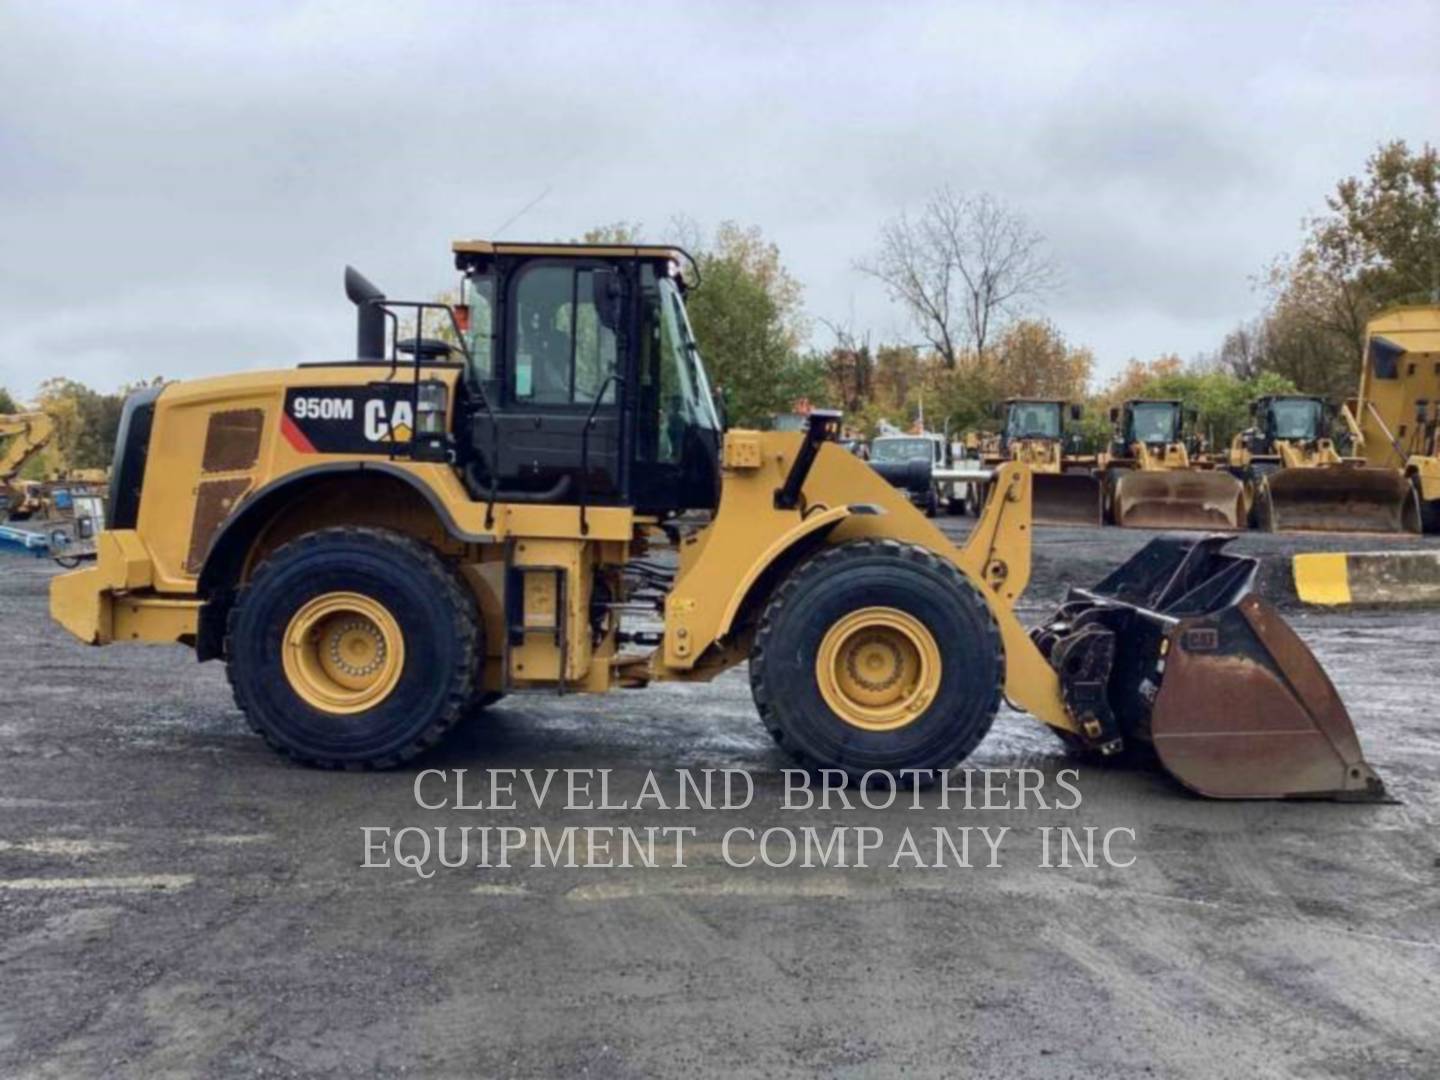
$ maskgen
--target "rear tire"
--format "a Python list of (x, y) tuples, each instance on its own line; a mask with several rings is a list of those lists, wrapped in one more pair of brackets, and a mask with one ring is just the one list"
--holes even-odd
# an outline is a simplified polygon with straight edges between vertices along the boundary
[[(806, 768), (839, 768), (856, 780), (868, 771), (949, 770), (970, 754), (987, 733), (1000, 704), (1005, 664), (998, 628), (978, 591), (953, 564), (918, 546), (889, 541), (859, 541), (827, 549), (800, 566), (778, 590), (764, 611), (750, 656), (751, 689), (762, 721), (776, 740)], [(931, 674), (913, 683), (924, 688), (894, 708), (906, 715), (899, 721), (878, 720), (841, 694), (849, 715), (836, 711), (836, 672), (858, 680), (857, 697), (869, 692), (888, 693), (891, 685), (909, 686), (916, 667)], [(865, 652), (844, 652), (845, 638), (831, 668), (832, 641), (858, 620), (858, 647), (895, 653), (894, 672), (882, 668), (876, 682), (867, 681), (857, 669)], [(903, 653), (887, 643), (888, 629), (867, 624), (871, 612), (919, 634), (929, 652)]]
[(408, 536), (382, 529), (346, 527), (317, 531), (283, 546), (266, 559), (240, 593), (228, 619), (226, 647), (229, 677), (237, 704), (253, 728), (278, 752), (305, 764), (329, 768), (393, 768), (435, 745), (475, 701), (484, 653), (481, 621), (474, 595), (434, 550)]

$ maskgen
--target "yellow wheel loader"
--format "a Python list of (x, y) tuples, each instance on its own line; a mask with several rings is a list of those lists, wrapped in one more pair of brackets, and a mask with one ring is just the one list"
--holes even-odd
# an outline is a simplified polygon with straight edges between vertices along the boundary
[(54, 433), (54, 421), (44, 412), (0, 414), (0, 438), (8, 438), (4, 453), (0, 457), (0, 511), (7, 520), (24, 521), (46, 511), (44, 485), (33, 481), (20, 481), (17, 476), (25, 464), (48, 444)]
[[(1101, 525), (1103, 506), (1101, 483), (1093, 471), (1097, 459), (1066, 454), (1064, 422), (1066, 403), (1056, 399), (1013, 399), (1001, 403), (1002, 426), (999, 433), (976, 440), (977, 456), (982, 467), (992, 470), (1009, 461), (1023, 462), (1031, 469), (1035, 522), (1043, 524), (1074, 525)], [(970, 508), (978, 515), (988, 496), (988, 484), (976, 484)], [(1071, 421), (1080, 420), (1079, 405), (1068, 406)]]
[(1300, 395), (1275, 395), (1258, 399), (1251, 405), (1252, 427), (1235, 436), (1228, 457), (1229, 468), (1246, 486), (1253, 525), (1271, 532), (1297, 530), (1403, 532), (1419, 528), (1411, 486), (1400, 469), (1367, 467), (1363, 459), (1342, 457), (1326, 433), (1335, 414), (1322, 398)]
[[(805, 766), (839, 769), (861, 782), (874, 770), (919, 784), (962, 761), (986, 735), (1003, 697), (1097, 755), (1147, 747), (1180, 782), (1205, 795), (1376, 797), (1383, 786), (1364, 760), (1345, 709), (1314, 657), (1252, 589), (1255, 561), (1226, 555), (1217, 540), (1157, 540), (1094, 590), (1079, 591), (1031, 636), (1014, 612), (1030, 573), (1032, 471), (1020, 462), (1000, 466), (980, 522), (958, 548), (873, 469), (838, 445), (839, 414), (814, 411), (801, 432), (722, 431), (685, 309), (684, 253), (665, 247), (456, 243), (462, 301), (455, 308), (390, 300), (353, 270), (346, 291), (358, 307), (358, 360), (184, 382), (139, 391), (125, 404), (112, 476), (111, 527), (99, 535), (96, 564), (53, 580), (52, 615), (84, 642), (185, 642), (201, 660), (224, 660), (239, 708), (275, 750), (312, 766), (388, 768), (409, 761), (501, 694), (599, 692), (663, 681), (703, 681), (746, 661), (758, 714), (777, 741)], [(445, 339), (422, 335), (427, 314), (449, 331)], [(393, 340), (402, 312), (414, 320), (414, 336)]]
[(1110, 452), (1101, 455), (1100, 467), (1104, 478), (1107, 520), (1119, 526), (1164, 529), (1244, 529), (1246, 513), (1243, 485), (1235, 476), (1193, 456), (1183, 433), (1188, 417), (1179, 400), (1135, 400), (1110, 410), (1115, 432)]
[(1393, 471), (1410, 486), (1406, 526), (1411, 531), (1440, 532), (1440, 304), (1394, 308), (1369, 321), (1357, 398), (1347, 401), (1341, 413), (1351, 432), (1356, 451), (1371, 468)]

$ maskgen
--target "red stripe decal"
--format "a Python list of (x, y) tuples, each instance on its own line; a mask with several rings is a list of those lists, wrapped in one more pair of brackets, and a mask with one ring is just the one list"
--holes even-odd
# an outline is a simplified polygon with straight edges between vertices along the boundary
[(298, 453), (315, 453), (315, 448), (308, 438), (288, 413), (282, 413), (281, 430), (283, 436)]

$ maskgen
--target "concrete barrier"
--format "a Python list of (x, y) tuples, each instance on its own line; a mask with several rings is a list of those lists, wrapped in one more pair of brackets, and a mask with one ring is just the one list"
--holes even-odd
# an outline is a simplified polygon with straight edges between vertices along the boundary
[(1324, 605), (1365, 604), (1440, 604), (1440, 550), (1360, 553), (1306, 553), (1293, 556), (1293, 567), (1296, 590), (1301, 602)]

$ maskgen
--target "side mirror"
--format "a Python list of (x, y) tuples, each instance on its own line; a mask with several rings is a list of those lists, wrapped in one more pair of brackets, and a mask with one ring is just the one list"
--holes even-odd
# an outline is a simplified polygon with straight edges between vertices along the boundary
[(1076, 402), (1069, 405), (1069, 416), (1072, 422), (1078, 422), (1082, 419), (1083, 411), (1082, 406)]
[(1198, 410), (1191, 408), (1182, 409), (1182, 422), (1188, 426), (1194, 427), (1198, 423)]
[(1112, 407), (1109, 411), (1109, 419), (1112, 424), (1119, 424), (1121, 417), (1121, 409), (1118, 407)]
[(605, 268), (591, 270), (592, 298), (601, 325), (612, 331), (618, 329), (621, 319), (623, 290), (619, 272), (614, 269)]

